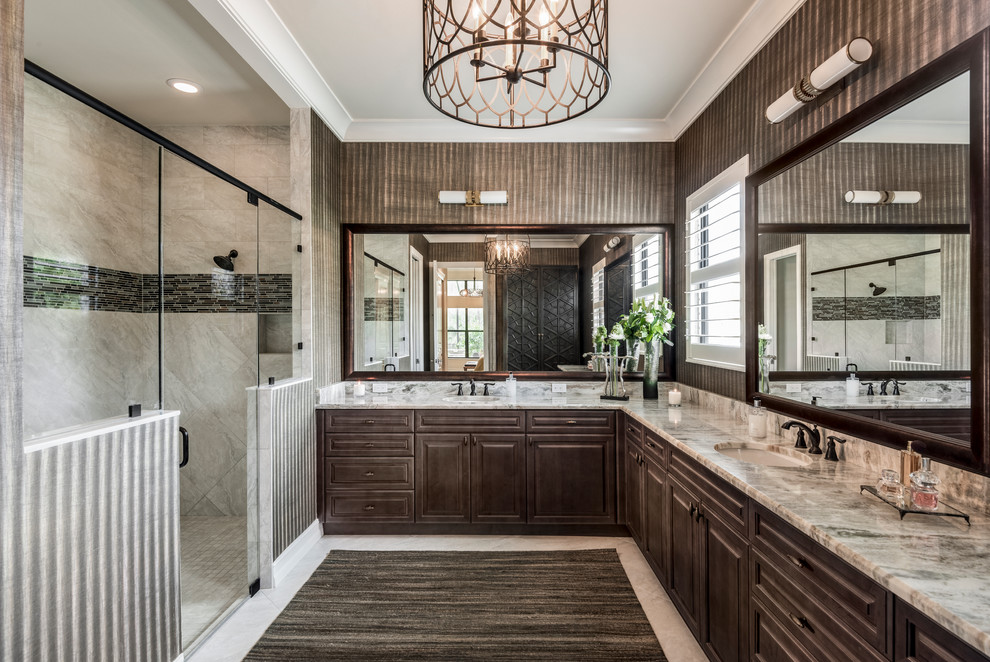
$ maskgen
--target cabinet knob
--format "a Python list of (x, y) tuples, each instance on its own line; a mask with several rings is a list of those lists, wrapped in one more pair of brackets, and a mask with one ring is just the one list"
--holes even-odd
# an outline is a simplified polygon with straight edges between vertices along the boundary
[(802, 558), (797, 557), (789, 554), (786, 554), (787, 559), (794, 565), (799, 568), (803, 569), (809, 567), (806, 561)]
[(366, 449), (367, 448), (373, 448), (375, 444), (373, 443), (375, 442), (369, 442), (365, 444)]
[(370, 505), (366, 505), (363, 510), (366, 511), (372, 511), (376, 508), (374, 507), (376, 506), (368, 504)]
[(788, 616), (791, 621), (798, 627), (805, 630), (808, 626), (808, 622), (803, 616), (798, 616), (788, 611)]
[(568, 420), (565, 422), (569, 425), (576, 425), (578, 421), (574, 420)]
[(364, 473), (364, 476), (368, 477), (372, 477), (376, 474), (372, 471), (368, 471)]
[(363, 422), (366, 424), (374, 424), (376, 420), (372, 419), (367, 419)]

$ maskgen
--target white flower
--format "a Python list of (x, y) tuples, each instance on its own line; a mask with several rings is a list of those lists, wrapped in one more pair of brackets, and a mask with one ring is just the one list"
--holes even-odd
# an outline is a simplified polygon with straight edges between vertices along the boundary
[(651, 312), (645, 315), (645, 317), (647, 324), (651, 324), (653, 323), (655, 319), (655, 315)]
[(766, 332), (763, 332), (758, 335), (759, 339), (772, 340), (772, 335)]

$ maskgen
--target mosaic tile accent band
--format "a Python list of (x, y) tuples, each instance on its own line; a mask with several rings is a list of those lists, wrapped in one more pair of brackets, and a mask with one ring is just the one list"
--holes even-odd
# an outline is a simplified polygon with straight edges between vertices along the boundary
[(364, 298), (364, 321), (371, 321), (385, 322), (390, 321), (404, 321), (403, 301), (398, 298), (391, 298), (383, 297), (379, 298), (371, 297)]
[[(24, 256), (24, 292), (23, 303), (24, 307), (113, 312), (156, 313), (159, 308), (159, 275), (120, 271), (96, 266)], [(292, 311), (292, 274), (240, 274), (216, 272), (208, 274), (164, 274), (161, 279), (165, 313), (287, 313)]]
[(931, 296), (871, 297), (812, 297), (812, 321), (885, 320), (932, 320), (941, 318), (941, 298), (938, 294)]

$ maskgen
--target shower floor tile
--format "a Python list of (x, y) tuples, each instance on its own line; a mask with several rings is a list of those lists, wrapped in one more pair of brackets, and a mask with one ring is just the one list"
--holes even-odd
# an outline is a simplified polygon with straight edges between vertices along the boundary
[(248, 586), (246, 552), (246, 519), (242, 517), (213, 517), (185, 516), (180, 518), (181, 564), (180, 573), (181, 585), (182, 646), (184, 650), (235, 602), (247, 596)]

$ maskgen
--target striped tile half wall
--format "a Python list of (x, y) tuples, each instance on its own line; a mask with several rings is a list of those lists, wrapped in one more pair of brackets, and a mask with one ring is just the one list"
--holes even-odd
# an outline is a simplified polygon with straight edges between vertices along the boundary
[(180, 653), (179, 585), (178, 470), (180, 451), (177, 412), (149, 416), (122, 429), (48, 447), (38, 443), (26, 447), (19, 532), (25, 552), (21, 560), (22, 584), (16, 618), (5, 619), (2, 632), (4, 660), (140, 660), (150, 662), (172, 662)]
[(316, 443), (315, 420), (316, 390), (312, 379), (296, 379), (258, 388), (258, 427), (257, 450), (259, 518), (259, 535), (262, 587), (269, 587), (271, 580), (271, 564), (281, 553), (316, 520)]

